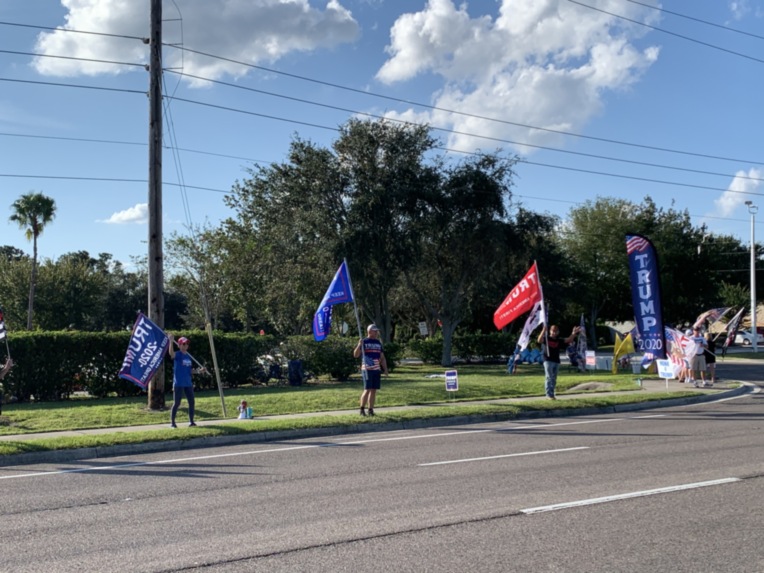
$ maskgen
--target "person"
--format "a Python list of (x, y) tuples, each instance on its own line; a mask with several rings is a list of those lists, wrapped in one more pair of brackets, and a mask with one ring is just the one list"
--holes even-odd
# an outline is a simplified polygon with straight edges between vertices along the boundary
[(550, 325), (547, 337), (547, 328), (545, 324), (538, 338), (538, 343), (542, 344), (543, 352), (543, 360), (545, 375), (545, 393), (548, 399), (556, 400), (555, 391), (560, 362), (560, 352), (563, 344), (567, 345), (571, 344), (575, 337), (581, 330), (580, 326), (574, 327), (571, 335), (565, 339), (562, 339), (559, 334), (559, 327), (556, 325)]
[[(192, 373), (194, 372), (192, 358), (188, 353), (189, 339), (185, 337), (180, 337), (177, 341), (179, 351), (175, 351), (173, 334), (168, 333), (169, 341), (169, 353), (170, 357), (173, 361), (173, 405), (171, 411), (171, 427), (176, 429), (176, 415), (183, 396), (185, 395), (188, 405), (189, 427), (197, 426), (194, 421), (195, 405), (194, 389), (192, 379)], [(196, 372), (206, 372), (206, 368), (200, 367)]]
[(701, 333), (700, 327), (693, 327), (691, 340), (695, 343), (695, 353), (690, 359), (691, 382), (693, 386), (698, 387), (698, 378), (696, 378), (696, 373), (699, 374), (702, 386), (706, 386), (705, 376), (706, 364), (704, 354), (707, 344), (706, 338)]
[(374, 407), (377, 390), (381, 388), (381, 373), (388, 375), (388, 369), (382, 343), (379, 339), (380, 329), (374, 324), (367, 326), (367, 338), (361, 339), (355, 348), (353, 354), (356, 359), (363, 356), (361, 369), (364, 387), (360, 400), (360, 416), (366, 416), (366, 408), (368, 405), (368, 416), (374, 416)]
[(251, 410), (248, 406), (247, 400), (241, 400), (240, 404), (238, 408), (239, 414), (239, 419), (251, 419)]
[(4, 387), (2, 381), (10, 370), (14, 364), (10, 356), (6, 361), (2, 368), (0, 368), (0, 414), (2, 414), (2, 407), (4, 399)]
[(713, 386), (716, 381), (716, 373), (715, 369), (716, 363), (716, 343), (714, 337), (711, 332), (706, 332), (706, 347), (704, 350), (704, 356), (706, 364), (706, 367), (710, 377), (710, 386)]

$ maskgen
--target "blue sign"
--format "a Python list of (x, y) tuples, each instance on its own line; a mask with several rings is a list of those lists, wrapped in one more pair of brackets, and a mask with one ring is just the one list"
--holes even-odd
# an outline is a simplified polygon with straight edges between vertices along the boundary
[(666, 359), (666, 348), (662, 314), (660, 279), (657, 256), (654, 246), (645, 236), (635, 235), (626, 235), (626, 242), (631, 282), (633, 303), (635, 315), (636, 328), (639, 336), (636, 341), (640, 351), (645, 352), (645, 359)]
[(458, 390), (458, 378), (456, 370), (445, 371), (445, 381), (446, 391), (454, 392)]

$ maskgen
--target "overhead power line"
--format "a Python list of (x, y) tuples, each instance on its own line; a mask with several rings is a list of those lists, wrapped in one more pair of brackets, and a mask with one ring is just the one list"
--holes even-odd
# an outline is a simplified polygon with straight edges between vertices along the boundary
[(762, 59), (725, 48), (668, 30), (661, 28), (620, 15), (574, 0), (568, 0), (568, 2), (602, 13), (657, 31), (683, 39), (701, 45), (727, 53), (748, 59), (760, 63), (764, 63), (764, 59)]
[(6, 82), (32, 84), (35, 85), (43, 85), (57, 87), (63, 87), (83, 89), (96, 90), (115, 92), (131, 93), (135, 94), (146, 95), (146, 90), (135, 90), (123, 88), (112, 88), (108, 87), (66, 83), (16, 79), (12, 78), (0, 78), (0, 81)]
[[(483, 139), (499, 143), (521, 146), (560, 153), (610, 161), (693, 173), (731, 178), (736, 176), (728, 173), (722, 173), (627, 159), (613, 157), (541, 145), (460, 131), (442, 127), (430, 125), (431, 129), (447, 133)], [(405, 125), (416, 125), (411, 122), (347, 108), (254, 88), (220, 80), (215, 80), (201, 76), (171, 71), (169, 72), (181, 76), (260, 94), (296, 102), (376, 119), (391, 121)], [(756, 181), (764, 181), (762, 178), (753, 177), (742, 175), (737, 178), (748, 179)]]
[(712, 22), (695, 17), (669, 10), (661, 7), (648, 4), (634, 0), (625, 0), (625, 1), (675, 16), (690, 20), (732, 32), (755, 38), (764, 40), (764, 36), (759, 35), (713, 22)]
[(185, 47), (181, 47), (166, 43), (165, 46), (259, 70), (300, 80), (367, 96), (443, 112), (460, 116), (478, 119), (540, 131), (606, 143), (668, 153), (736, 163), (760, 164), (760, 160), (732, 158), (649, 145), (623, 141), (531, 125), (493, 117), (444, 108), (412, 100), (390, 96), (304, 76), (236, 60)]
[(107, 64), (130, 66), (144, 68), (146, 64), (133, 62), (124, 62), (107, 60), (58, 55), (42, 54), (32, 52), (28, 52), (7, 50), (0, 50), (0, 53), (2, 53), (43, 58), (51, 58), (71, 60)]
[(148, 43), (148, 39), (144, 37), (119, 34), (108, 33), (89, 31), (78, 30), (67, 28), (25, 24), (12, 22), (0, 21), (0, 25), (29, 28), (59, 32), (82, 34), (94, 35), (118, 38), (127, 39), (138, 40), (144, 43)]

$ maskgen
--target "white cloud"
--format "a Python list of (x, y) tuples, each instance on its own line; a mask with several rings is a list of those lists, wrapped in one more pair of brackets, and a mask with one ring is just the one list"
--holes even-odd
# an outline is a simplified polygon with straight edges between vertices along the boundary
[(148, 222), (148, 203), (139, 203), (132, 207), (112, 214), (109, 219), (100, 221), (99, 222), (110, 224), (128, 224), (132, 223), (137, 224), (143, 224)]
[[(261, 0), (255, 3), (236, 0), (179, 1), (164, 6), (163, 44), (181, 44), (186, 48), (252, 64), (275, 61), (291, 52), (327, 49), (355, 40), (359, 32), (358, 25), (351, 13), (336, 0), (329, 0), (324, 10), (311, 7), (309, 0)], [(62, 28), (148, 38), (150, 22), (146, 2), (115, 0), (60, 0), (67, 12)], [(150, 49), (139, 40), (55, 31), (40, 33), (35, 51), (45, 54), (125, 62), (147, 63)], [(182, 68), (185, 73), (217, 79), (224, 75), (244, 76), (251, 68), (185, 51), (164, 48), (164, 67)], [(142, 68), (128, 67), (53, 58), (35, 58), (33, 65), (38, 72), (45, 75), (63, 76), (115, 74)], [(172, 18), (182, 18), (182, 23), (167, 21)]]
[(752, 198), (749, 194), (757, 189), (761, 186), (761, 181), (757, 180), (764, 178), (764, 172), (756, 168), (751, 168), (747, 173), (744, 171), (738, 171), (727, 189), (715, 202), (717, 209), (714, 214), (720, 216), (725, 217), (730, 215), (739, 207)]
[[(470, 6), (462, 4), (457, 8), (452, 0), (429, 0), (422, 11), (401, 15), (391, 29), (389, 58), (378, 71), (377, 79), (388, 84), (409, 80), (419, 75), (432, 74), (442, 77), (446, 84), (431, 102), (435, 107), (481, 116), (508, 120), (554, 130), (577, 131), (602, 109), (604, 94), (609, 91), (629, 89), (658, 58), (658, 47), (638, 48), (634, 42), (646, 32), (644, 27), (562, 0), (501, 0), (498, 17), (469, 14)], [(432, 110), (425, 119), (433, 125), (467, 133), (481, 133), (492, 137), (536, 144), (548, 143), (553, 136), (549, 132)], [(597, 7), (636, 20), (653, 23), (660, 13), (643, 6), (618, 0), (602, 0)], [(451, 135), (448, 145), (459, 149), (492, 148), (497, 144), (463, 135)], [(413, 115), (409, 112), (388, 114), (391, 118), (404, 119)], [(474, 2), (474, 11), (484, 5)], [(528, 149), (518, 145), (516, 151)]]

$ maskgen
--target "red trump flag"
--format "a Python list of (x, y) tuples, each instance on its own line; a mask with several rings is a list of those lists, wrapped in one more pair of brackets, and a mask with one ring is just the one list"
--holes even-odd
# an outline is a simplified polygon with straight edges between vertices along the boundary
[(526, 312), (531, 310), (536, 302), (543, 301), (543, 297), (536, 262), (532, 266), (521, 281), (513, 288), (502, 303), (494, 313), (494, 323), (497, 329), (501, 329)]

